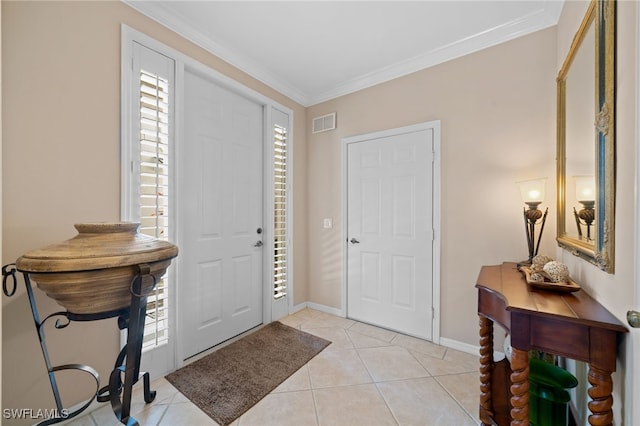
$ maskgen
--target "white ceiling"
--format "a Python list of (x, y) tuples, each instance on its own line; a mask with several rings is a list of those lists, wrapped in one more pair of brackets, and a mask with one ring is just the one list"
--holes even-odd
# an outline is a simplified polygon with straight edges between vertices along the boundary
[(564, 0), (513, 0), (491, 1), (482, 0), (376, 1), (161, 1), (122, 0), (129, 5), (192, 41), (252, 76), (305, 106), (309, 106), (423, 69), (557, 24)]

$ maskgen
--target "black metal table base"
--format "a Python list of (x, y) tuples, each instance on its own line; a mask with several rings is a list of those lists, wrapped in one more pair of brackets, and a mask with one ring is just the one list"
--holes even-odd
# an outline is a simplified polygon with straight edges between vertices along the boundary
[[(139, 264), (138, 273), (133, 279), (130, 286), (131, 303), (128, 308), (107, 312), (92, 314), (79, 314), (68, 312), (54, 312), (41, 321), (28, 273), (22, 272), (34, 321), (56, 405), (56, 416), (47, 419), (38, 424), (42, 426), (58, 423), (77, 416), (88, 408), (94, 400), (101, 403), (110, 402), (115, 415), (121, 423), (130, 426), (139, 424), (130, 414), (133, 385), (143, 378), (144, 402), (149, 403), (155, 399), (156, 392), (150, 389), (150, 378), (147, 372), (140, 373), (140, 363), (148, 292), (155, 288), (156, 281), (147, 264)], [(44, 326), (48, 319), (58, 317), (55, 323), (55, 328), (59, 329), (67, 327), (73, 321), (91, 321), (118, 317), (118, 327), (122, 330), (127, 330), (127, 341), (117, 357), (114, 368), (110, 375), (108, 385), (100, 388), (100, 380), (98, 372), (90, 366), (79, 364), (52, 365), (46, 343)], [(63, 407), (56, 379), (55, 373), (71, 369), (83, 372), (92, 376), (96, 384), (96, 392), (85, 404), (71, 412)], [(17, 288), (17, 281), (15, 264), (9, 264), (2, 268), (4, 294), (9, 297), (13, 296)], [(147, 293), (142, 292), (144, 280), (153, 280), (153, 286), (148, 287)]]

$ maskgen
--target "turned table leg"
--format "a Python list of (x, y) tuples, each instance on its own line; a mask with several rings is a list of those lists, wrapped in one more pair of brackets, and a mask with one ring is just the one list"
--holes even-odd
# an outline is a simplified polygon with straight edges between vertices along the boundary
[(529, 424), (529, 356), (527, 351), (512, 348), (511, 363), (512, 372), (511, 377), (511, 391), (512, 395), (511, 400), (512, 407), (511, 412), (511, 426), (525, 426)]
[(492, 396), (492, 385), (493, 355), (493, 321), (480, 315), (479, 320), (480, 332), (479, 330), (480, 340), (480, 399), (479, 416), (483, 426), (492, 424), (493, 411)]
[(592, 413), (589, 417), (589, 423), (593, 426), (599, 426), (612, 425), (613, 421), (613, 413), (612, 409), (613, 401), (612, 394), (613, 384), (611, 376), (611, 372), (599, 369), (590, 364), (589, 367), (588, 380), (591, 386), (588, 391), (588, 393), (592, 400), (588, 404), (589, 408)]

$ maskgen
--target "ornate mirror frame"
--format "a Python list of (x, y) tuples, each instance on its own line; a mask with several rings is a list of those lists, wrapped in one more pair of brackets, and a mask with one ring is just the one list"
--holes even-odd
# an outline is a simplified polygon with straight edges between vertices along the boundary
[[(571, 47), (557, 78), (557, 207), (558, 211), (557, 228), (557, 241), (559, 246), (592, 263), (609, 273), (614, 273), (615, 199), (615, 43), (616, 22), (615, 11), (615, 0), (592, 0), (580, 27), (573, 40)], [(566, 146), (567, 116), (566, 81), (571, 65), (589, 30), (595, 24), (595, 75), (594, 116), (592, 122), (582, 124), (586, 126), (595, 126), (593, 146), (595, 151), (595, 221), (593, 242), (569, 235), (566, 228), (567, 160)]]

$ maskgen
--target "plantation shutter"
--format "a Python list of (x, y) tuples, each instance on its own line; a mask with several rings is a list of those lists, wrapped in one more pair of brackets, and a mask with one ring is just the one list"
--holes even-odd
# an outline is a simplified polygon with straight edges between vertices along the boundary
[[(173, 195), (172, 191), (173, 132), (175, 60), (135, 41), (131, 44), (131, 70), (129, 88), (130, 110), (127, 115), (131, 121), (128, 127), (131, 133), (127, 136), (123, 136), (123, 143), (127, 143), (126, 150), (131, 154), (122, 158), (131, 164), (123, 178), (123, 192), (127, 194), (127, 204), (123, 211), (123, 219), (140, 223), (139, 232), (164, 241), (175, 238), (174, 224), (171, 216)], [(174, 285), (169, 281), (174, 279), (171, 266), (169, 272), (156, 283), (155, 291), (147, 296), (147, 307), (143, 340), (143, 350), (147, 351), (157, 348), (166, 351), (171, 333), (175, 328), (174, 324), (170, 324), (170, 316), (169, 304)]]
[[(162, 240), (167, 240), (169, 233), (168, 201), (169, 191), (169, 168), (170, 164), (169, 151), (169, 80), (142, 68), (139, 75), (140, 93), (140, 107), (139, 208), (140, 232)], [(158, 346), (168, 341), (168, 309), (167, 280), (165, 275), (158, 283), (154, 292), (148, 298), (143, 344), (143, 348)]]
[(287, 230), (287, 211), (288, 207), (287, 198), (287, 129), (275, 123), (273, 131), (274, 145), (274, 225), (274, 271), (273, 294), (275, 300), (285, 297), (287, 293), (287, 260), (288, 239)]

